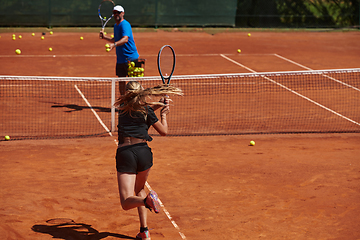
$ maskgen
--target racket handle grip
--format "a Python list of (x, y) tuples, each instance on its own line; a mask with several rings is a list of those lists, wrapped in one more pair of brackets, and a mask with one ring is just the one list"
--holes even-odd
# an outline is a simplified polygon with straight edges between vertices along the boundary
[(167, 105), (166, 100), (169, 96), (167, 94), (164, 98), (164, 104)]
[(104, 35), (103, 31), (104, 33), (104, 28), (102, 28), (99, 34), (99, 38), (102, 39), (103, 39)]

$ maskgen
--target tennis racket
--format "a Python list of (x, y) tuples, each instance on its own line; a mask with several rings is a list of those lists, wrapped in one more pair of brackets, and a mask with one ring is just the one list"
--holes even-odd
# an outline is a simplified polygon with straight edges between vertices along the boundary
[(157, 62), (158, 66), (158, 70), (162, 80), (163, 84), (170, 84), (171, 78), (174, 72), (175, 68), (176, 58), (174, 49), (169, 45), (164, 45), (160, 50), (158, 54)]
[[(104, 30), (106, 25), (113, 16), (113, 9), (115, 5), (113, 1), (109, 0), (103, 0), (100, 4), (98, 8), (98, 14), (101, 21), (102, 27), (102, 33)], [(100, 38), (103, 38), (103, 35), (100, 35)]]

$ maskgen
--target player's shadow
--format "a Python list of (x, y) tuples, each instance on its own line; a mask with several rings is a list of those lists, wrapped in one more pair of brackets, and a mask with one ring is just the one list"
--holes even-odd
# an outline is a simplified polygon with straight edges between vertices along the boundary
[[(88, 106), (81, 106), (73, 104), (65, 104), (61, 105), (59, 104), (55, 104), (50, 107), (55, 108), (65, 108), (70, 109), (65, 111), (65, 112), (69, 112), (80, 111), (86, 109), (90, 109), (90, 107)], [(93, 109), (100, 112), (106, 112), (110, 113), (111, 112), (111, 108), (102, 107), (98, 107), (94, 106), (91, 108)]]
[(136, 238), (120, 234), (107, 232), (100, 232), (93, 228), (89, 224), (79, 223), (72, 222), (72, 223), (51, 224), (37, 225), (32, 226), (32, 231), (40, 233), (48, 234), (52, 236), (52, 238), (58, 239), (71, 240), (98, 240), (103, 239), (110, 236), (121, 239), (136, 239)]

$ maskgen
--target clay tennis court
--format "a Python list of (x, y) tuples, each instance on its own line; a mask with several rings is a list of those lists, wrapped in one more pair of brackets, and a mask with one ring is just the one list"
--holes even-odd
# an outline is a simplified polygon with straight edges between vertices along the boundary
[[(149, 144), (154, 154), (154, 165), (148, 181), (150, 187), (157, 192), (165, 208), (159, 215), (149, 214), (149, 226), (153, 239), (356, 239), (360, 239), (360, 138), (358, 133), (330, 134), (292, 134), (173, 137), (154, 137), (154, 141)], [(0, 141), (1, 163), (0, 237), (6, 239), (134, 239), (139, 227), (136, 210), (122, 211), (119, 201), (114, 157), (116, 148), (115, 137), (108, 137), (44, 140)], [(156, 59), (158, 49), (165, 44), (173, 45), (177, 55), (176, 75), (264, 72), (357, 68), (360, 61), (359, 32), (253, 32), (250, 38), (246, 32), (232, 32), (208, 33), (203, 31), (185, 32), (173, 31), (143, 32), (139, 30), (133, 34), (141, 57), (146, 59), (145, 72), (147, 76), (157, 76)], [(10, 32), (0, 35), (0, 75), (96, 77), (114, 77), (115, 54), (106, 52), (104, 46), (105, 42), (98, 39), (97, 33), (55, 32), (53, 36), (46, 33), (44, 40), (40, 40), (41, 32), (37, 32), (34, 38), (29, 32), (18, 33), (24, 38), (13, 41)], [(64, 224), (49, 224), (51, 219), (63, 219)], [(21, 55), (14, 54), (17, 47), (23, 51)], [(249, 140), (257, 141), (255, 146), (249, 146)]]

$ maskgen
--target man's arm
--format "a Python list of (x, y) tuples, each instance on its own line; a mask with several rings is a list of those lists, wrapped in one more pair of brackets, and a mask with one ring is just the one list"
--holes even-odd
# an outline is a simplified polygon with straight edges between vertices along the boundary
[(114, 38), (109, 37), (105, 35), (103, 30), (101, 30), (99, 34), (99, 38), (102, 39), (104, 39), (108, 41), (109, 42), (115, 43), (114, 42)]
[(115, 45), (118, 46), (120, 46), (126, 44), (128, 41), (128, 36), (126, 36), (122, 37), (119, 41), (115, 42), (114, 42), (114, 46), (112, 47), (115, 47)]

